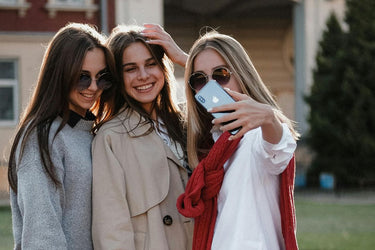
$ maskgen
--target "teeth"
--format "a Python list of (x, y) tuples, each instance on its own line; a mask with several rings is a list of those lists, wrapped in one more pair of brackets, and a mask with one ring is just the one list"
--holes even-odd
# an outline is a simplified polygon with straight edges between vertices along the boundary
[(95, 97), (94, 96), (94, 94), (86, 94), (82, 93), (83, 96), (89, 98)]
[(148, 85), (144, 85), (136, 87), (137, 90), (145, 90), (152, 87), (152, 84), (146, 84)]

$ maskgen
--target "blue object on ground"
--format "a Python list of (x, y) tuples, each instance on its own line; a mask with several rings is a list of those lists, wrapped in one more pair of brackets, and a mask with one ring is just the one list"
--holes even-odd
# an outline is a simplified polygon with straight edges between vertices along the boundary
[(323, 189), (327, 189), (332, 190), (334, 187), (334, 181), (335, 183), (334, 176), (332, 174), (326, 173), (321, 173), (319, 178), (320, 180), (320, 187)]

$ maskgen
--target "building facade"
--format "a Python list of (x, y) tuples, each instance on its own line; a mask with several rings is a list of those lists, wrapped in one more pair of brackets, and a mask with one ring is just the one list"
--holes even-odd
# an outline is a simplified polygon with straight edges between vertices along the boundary
[[(266, 85), (270, 88), (287, 116), (297, 121), (300, 130), (303, 134), (308, 128), (306, 121), (307, 107), (302, 98), (308, 92), (312, 83), (312, 71), (314, 67), (315, 55), (322, 31), (325, 27), (325, 21), (331, 11), (335, 11), (339, 19), (343, 21), (345, 9), (345, 0), (210, 0), (203, 1), (191, 0), (35, 0), (0, 0), (0, 166), (6, 164), (12, 139), (19, 119), (30, 98), (36, 82), (46, 45), (57, 30), (69, 22), (81, 22), (94, 24), (104, 33), (108, 34), (116, 24), (128, 24), (159, 23), (166, 29), (183, 49), (188, 52), (194, 40), (207, 29), (214, 29), (233, 36), (243, 44)], [(178, 81), (183, 82), (183, 68), (175, 65), (175, 74)], [(0, 187), (6, 183), (4, 169), (0, 167)]]

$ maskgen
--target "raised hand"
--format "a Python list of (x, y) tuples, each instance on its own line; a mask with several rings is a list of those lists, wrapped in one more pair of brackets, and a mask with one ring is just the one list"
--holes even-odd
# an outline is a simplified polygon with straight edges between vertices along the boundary
[(163, 47), (167, 55), (173, 62), (185, 67), (188, 55), (178, 46), (170, 35), (170, 34), (165, 31), (160, 25), (156, 24), (144, 24), (145, 29), (141, 33), (150, 40), (146, 41), (151, 44), (155, 44), (159, 45)]
[(249, 96), (247, 95), (232, 91), (226, 88), (225, 90), (229, 93), (236, 102), (216, 107), (209, 110), (210, 113), (229, 111), (233, 111), (233, 112), (219, 118), (213, 120), (212, 123), (216, 125), (233, 120), (236, 120), (226, 125), (221, 125), (220, 130), (226, 131), (234, 129), (238, 127), (242, 127), (236, 135), (233, 135), (228, 139), (233, 140), (242, 137), (247, 132), (260, 126), (262, 130), (263, 139), (270, 143), (276, 144), (280, 141), (282, 134), (282, 128), (281, 123), (277, 116), (275, 110), (270, 105), (257, 102)]

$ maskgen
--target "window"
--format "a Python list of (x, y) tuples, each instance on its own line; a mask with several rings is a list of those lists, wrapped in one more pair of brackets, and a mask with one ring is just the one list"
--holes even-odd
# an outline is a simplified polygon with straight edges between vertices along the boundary
[(18, 107), (17, 102), (18, 104), (17, 86), (18, 88), (17, 79), (17, 64), (15, 60), (4, 60), (0, 59), (0, 125), (15, 125), (17, 121)]
[(15, 5), (17, 1), (15, 0), (0, 0), (0, 3), (9, 4), (14, 4)]
[(0, 0), (0, 9), (7, 9), (14, 10), (18, 10), (19, 15), (20, 17), (24, 17), (26, 14), (27, 8), (28, 10), (31, 6), (32, 5), (25, 0)]
[(91, 19), (96, 11), (99, 9), (97, 5), (93, 3), (95, 1), (91, 0), (48, 0), (46, 5), (45, 6), (49, 13), (50, 18), (52, 18), (56, 17), (56, 13), (59, 11), (72, 11), (85, 12), (86, 16), (86, 18)]

